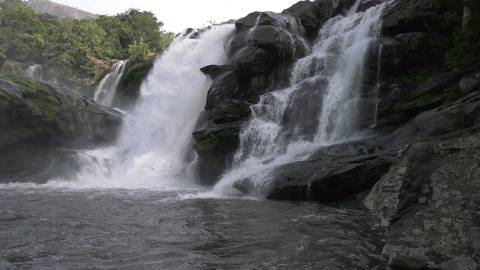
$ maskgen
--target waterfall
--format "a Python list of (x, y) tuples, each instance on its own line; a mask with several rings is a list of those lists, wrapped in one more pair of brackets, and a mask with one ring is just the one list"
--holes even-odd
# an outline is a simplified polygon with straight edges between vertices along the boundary
[(125, 68), (127, 64), (127, 61), (119, 61), (118, 63), (114, 64), (110, 71), (101, 81), (95, 90), (93, 100), (105, 106), (111, 106), (113, 102), (120, 80), (123, 75)]
[(192, 150), (192, 134), (199, 116), (205, 106), (208, 90), (212, 83), (199, 69), (204, 66), (214, 64), (222, 65), (226, 63), (226, 55), (225, 42), (234, 29), (232, 24), (215, 26), (204, 32), (197, 37), (192, 34), (179, 36), (163, 54), (157, 58), (153, 68), (141, 87), (141, 96), (134, 110), (127, 115), (118, 142), (114, 147), (86, 152), (81, 154), (82, 166), (83, 170), (73, 183), (53, 183), (59, 185), (63, 184), (76, 187), (127, 188), (173, 188), (181, 186), (190, 186), (193, 182), (188, 176), (191, 165), (195, 157)]
[(26, 77), (32, 79), (39, 80), (43, 80), (43, 68), (42, 66), (38, 64), (34, 64), (34, 65), (29, 66), (26, 71)]
[(321, 29), (310, 54), (295, 63), (290, 80), (290, 87), (272, 92), (262, 96), (259, 103), (251, 107), (252, 113), (251, 119), (240, 135), (240, 147), (234, 158), (234, 166), (222, 178), (213, 191), (222, 194), (233, 192), (232, 186), (235, 181), (249, 178), (254, 185), (260, 196), (268, 187), (274, 168), (283, 164), (304, 160), (309, 157), (314, 150), (320, 147), (344, 142), (355, 138), (363, 128), (358, 124), (363, 107), (369, 106), (362, 97), (364, 67), (368, 51), (375, 43), (376, 38), (380, 35), (381, 25), (381, 16), (386, 3), (378, 5), (363, 12), (356, 12), (359, 0), (348, 14), (335, 17), (327, 21)]

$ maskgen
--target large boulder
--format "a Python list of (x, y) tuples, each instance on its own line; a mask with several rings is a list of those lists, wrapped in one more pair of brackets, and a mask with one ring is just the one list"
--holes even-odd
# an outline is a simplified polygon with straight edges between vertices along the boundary
[[(54, 163), (70, 160), (74, 151), (69, 149), (86, 149), (115, 142), (117, 132), (122, 120), (121, 114), (117, 112), (100, 106), (91, 100), (72, 91), (56, 88), (41, 82), (28, 80), (20, 77), (8, 79), (0, 79), (0, 127), (2, 131), (0, 135), (0, 169), (3, 176), (1, 180), (16, 178), (20, 181), (42, 181), (43, 170), (47, 169), (51, 172), (62, 171), (59, 167), (54, 167)], [(38, 174), (38, 179), (26, 179), (19, 176), (34, 175)]]
[(226, 168), (229, 168), (233, 160), (234, 154), (239, 145), (239, 135), (243, 122), (239, 121), (222, 124), (218, 124), (209, 123), (208, 126), (193, 133), (195, 141), (194, 148), (199, 157), (197, 165), (197, 173), (199, 177), (199, 184), (210, 186), (215, 184)]
[(390, 227), (383, 254), (388, 260), (390, 266), (394, 269), (479, 269), (480, 235), (480, 213), (478, 208), (480, 201), (478, 194), (480, 190), (480, 127), (447, 135), (443, 137), (426, 139), (422, 142), (415, 143), (404, 150), (401, 158), (372, 190), (364, 203), (380, 217), (384, 225)]
[(132, 107), (136, 102), (140, 96), (141, 86), (144, 80), (148, 75), (150, 71), (153, 67), (156, 56), (152, 55), (144, 59), (140, 57), (129, 59), (122, 76), (119, 82), (117, 92), (115, 98), (113, 102), (113, 107), (116, 107), (124, 109), (128, 109)]
[(230, 167), (239, 142), (239, 135), (241, 127), (248, 119), (251, 113), (250, 106), (259, 102), (261, 96), (274, 90), (286, 87), (289, 83), (289, 76), (292, 63), (297, 59), (304, 56), (308, 49), (304, 37), (304, 31), (299, 18), (286, 14), (281, 14), (270, 12), (254, 12), (236, 21), (236, 29), (228, 43), (229, 64), (220, 66), (214, 65), (204, 67), (200, 70), (211, 79), (212, 83), (207, 95), (206, 110), (197, 130), (194, 135), (194, 148), (199, 156), (198, 165), (201, 184), (215, 184), (221, 174)]
[(437, 136), (454, 132), (480, 124), (480, 92), (475, 92), (451, 103), (445, 104), (419, 114), (387, 136), (382, 139), (398, 148), (412, 143), (420, 139), (432, 136)]
[(263, 177), (262, 181), (254, 180), (257, 176), (247, 179), (239, 180), (233, 186), (246, 194), (257, 193), (271, 199), (280, 200), (309, 201), (316, 201), (329, 202), (341, 200), (355, 195), (372, 187), (389, 169), (395, 156), (396, 151), (383, 151), (380, 147), (363, 142), (336, 145), (322, 148), (306, 160), (280, 166), (271, 170), (272, 174)]
[(408, 87), (408, 83), (398, 81), (397, 79), (387, 80), (392, 84), (385, 84), (379, 89), (378, 120), (378, 128), (388, 129), (388, 127), (397, 127), (402, 124), (413, 118), (421, 113), (437, 108), (442, 105), (448, 104), (462, 97), (462, 94), (458, 86), (458, 82), (461, 77), (460, 73), (452, 72), (434, 74), (425, 80), (417, 87), (412, 89)]
[(467, 94), (474, 91), (479, 91), (480, 89), (480, 72), (476, 72), (467, 75), (462, 78), (459, 83), (459, 87), (462, 92), (462, 93)]

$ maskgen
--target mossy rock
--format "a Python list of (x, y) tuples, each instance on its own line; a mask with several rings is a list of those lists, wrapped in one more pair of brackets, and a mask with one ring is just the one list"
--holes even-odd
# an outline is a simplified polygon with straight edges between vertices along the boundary
[(24, 140), (44, 140), (54, 144), (67, 144), (74, 145), (86, 143), (104, 141), (115, 138), (116, 130), (121, 122), (121, 114), (100, 106), (80, 95), (66, 89), (56, 88), (46, 83), (15, 76), (0, 78), (0, 128), (4, 131), (0, 137), (0, 147), (16, 143), (20, 143)]
[(146, 58), (137, 57), (129, 59), (122, 77), (119, 83), (117, 92), (117, 96), (114, 101), (114, 106), (122, 108), (127, 109), (136, 102), (140, 95), (141, 86), (143, 81), (148, 75), (153, 66), (155, 58), (155, 55), (151, 55)]

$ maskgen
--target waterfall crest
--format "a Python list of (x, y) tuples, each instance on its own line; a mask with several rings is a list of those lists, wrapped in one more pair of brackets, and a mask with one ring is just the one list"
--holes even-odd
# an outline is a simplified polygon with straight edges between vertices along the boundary
[(358, 124), (362, 113), (361, 107), (369, 106), (362, 97), (363, 70), (368, 52), (380, 34), (381, 26), (381, 16), (386, 3), (378, 5), (363, 12), (356, 12), (357, 2), (348, 14), (335, 17), (327, 21), (321, 29), (310, 54), (296, 62), (291, 74), (290, 87), (272, 92), (262, 96), (259, 103), (251, 107), (252, 116), (248, 124), (240, 133), (240, 147), (234, 158), (234, 166), (224, 176), (214, 189), (214, 193), (223, 194), (233, 192), (232, 186), (236, 181), (248, 178), (256, 185), (256, 189), (261, 196), (263, 190), (267, 189), (273, 171), (276, 166), (306, 159), (318, 147), (345, 142), (358, 136), (363, 127)]
[(122, 78), (125, 68), (127, 64), (127, 61), (123, 60), (113, 65), (110, 71), (101, 81), (95, 90), (93, 100), (105, 106), (112, 106), (113, 101), (121, 78)]

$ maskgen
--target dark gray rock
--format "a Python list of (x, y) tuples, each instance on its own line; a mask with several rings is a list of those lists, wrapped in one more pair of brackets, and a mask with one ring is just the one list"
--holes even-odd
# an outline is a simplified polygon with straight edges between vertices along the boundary
[(463, 77), (459, 83), (459, 87), (462, 92), (462, 93), (467, 94), (473, 91), (477, 91), (480, 90), (480, 72), (476, 73), (473, 73)]
[(115, 98), (113, 102), (113, 107), (120, 108), (126, 110), (131, 109), (135, 105), (137, 101), (140, 96), (141, 86), (144, 80), (148, 75), (153, 66), (156, 58), (155, 54), (145, 59), (136, 57), (136, 58), (129, 59), (124, 72), (119, 82), (118, 87)]
[(108, 144), (114, 142), (121, 123), (122, 118), (120, 113), (98, 105), (91, 100), (71, 91), (55, 88), (47, 84), (20, 78), (13, 78), (9, 80), (0, 79), (0, 129), (2, 129), (0, 136), (0, 179), (7, 181), (12, 180), (19, 182), (43, 182), (55, 176), (64, 176), (78, 168), (75, 158), (75, 149), (85, 149)]
[(212, 121), (216, 124), (223, 124), (233, 122), (248, 120), (251, 114), (250, 104), (244, 101), (237, 100), (233, 99), (229, 99), (227, 100), (223, 100), (222, 102), (216, 103), (211, 111), (211, 115), (210, 117)]
[(262, 195), (270, 199), (281, 200), (333, 202), (353, 196), (372, 187), (389, 169), (393, 161), (395, 154), (388, 151), (382, 151), (375, 146), (360, 142), (338, 145), (322, 148), (307, 160), (284, 165), (272, 170), (273, 174), (263, 181), (263, 186), (259, 187), (254, 185), (248, 178), (236, 182), (233, 186), (246, 194), (261, 190)]
[(476, 127), (465, 131), (447, 135), (443, 137), (426, 139), (422, 142), (415, 143), (404, 150), (401, 158), (372, 190), (365, 202), (366, 206), (373, 210), (382, 220), (385, 226), (390, 226), (386, 245), (383, 251), (393, 269), (479, 269), (480, 235), (480, 214), (479, 210), (480, 200), (478, 196), (480, 189), (480, 155), (480, 128)]
[(435, 74), (426, 80), (415, 89), (409, 90), (403, 83), (394, 83), (390, 85), (383, 85), (379, 92), (380, 101), (378, 109), (378, 123), (379, 127), (388, 126), (396, 126), (409, 120), (421, 113), (449, 103), (459, 99), (462, 95), (458, 88), (458, 81), (461, 75), (454, 72), (452, 73), (445, 73)]
[(451, 103), (443, 105), (431, 110), (421, 113), (383, 139), (393, 145), (396, 145), (397, 148), (414, 142), (419, 139), (432, 136), (437, 136), (450, 133), (480, 124), (480, 92), (476, 92)]
[(222, 66), (216, 65), (210, 65), (201, 68), (202, 73), (203, 73), (213, 80), (226, 73), (226, 72), (233, 71), (234, 69), (234, 67), (230, 65), (220, 65)]
[(432, 32), (441, 35), (449, 36), (462, 24), (463, 10), (463, 4), (461, 0), (444, 1), (440, 0), (398, 0), (388, 6), (383, 16), (383, 31), (386, 36), (395, 36), (402, 33), (417, 32)]
[(26, 140), (36, 140), (42, 137), (52, 143), (61, 144), (66, 144), (72, 147), (90, 145), (96, 145), (115, 141), (116, 130), (121, 122), (121, 114), (116, 111), (97, 105), (91, 100), (71, 91), (55, 88), (45, 83), (19, 78), (14, 78), (10, 80), (0, 80), (0, 125), (3, 131), (0, 136), (0, 147), (11, 145)]
[(0, 55), (0, 69), (1, 71), (2, 67), (6, 60), (7, 59), (5, 55), (1, 54)]
[(283, 11), (282, 13), (291, 15), (299, 18), (308, 35), (312, 36), (316, 35), (321, 25), (332, 15), (332, 11), (322, 6), (325, 1), (320, 2), (318, 1), (314, 2), (306, 1), (300, 1), (295, 4), (289, 8)]
[(239, 135), (243, 122), (233, 122), (235, 123), (222, 124), (218, 125), (214, 124), (209, 124), (206, 128), (197, 131), (193, 134), (195, 141), (194, 146), (193, 146), (199, 157), (197, 167), (197, 171), (199, 178), (199, 184), (210, 186), (214, 185), (225, 170), (230, 167), (233, 160), (233, 156), (239, 144)]

